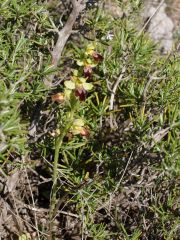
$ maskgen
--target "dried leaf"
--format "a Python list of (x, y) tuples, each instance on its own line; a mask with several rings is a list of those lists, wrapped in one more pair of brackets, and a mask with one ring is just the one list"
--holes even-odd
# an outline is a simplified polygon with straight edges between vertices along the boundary
[(151, 145), (152, 148), (155, 144), (156, 143), (160, 142), (163, 137), (166, 136), (170, 129), (170, 127), (167, 127), (167, 128), (160, 130), (156, 133), (153, 135), (153, 139), (154, 141)]
[(19, 179), (20, 172), (18, 170), (10, 176), (9, 175), (8, 179), (6, 183), (6, 187), (5, 188), (4, 193), (8, 192), (11, 193), (14, 189), (16, 186)]

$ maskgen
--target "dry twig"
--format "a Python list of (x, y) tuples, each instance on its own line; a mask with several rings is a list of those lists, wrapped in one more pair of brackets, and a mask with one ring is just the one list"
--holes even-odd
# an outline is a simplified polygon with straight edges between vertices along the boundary
[[(122, 69), (121, 73), (115, 83), (112, 90), (110, 100), (109, 111), (112, 111), (114, 108), (114, 102), (115, 94), (119, 85), (123, 78), (124, 74), (126, 70), (126, 69), (125, 65)], [(113, 117), (111, 112), (110, 117), (110, 127), (112, 128), (114, 127), (113, 122)]]
[(156, 70), (150, 77), (149, 75), (149, 80), (147, 82), (145, 86), (142, 94), (143, 106), (146, 104), (147, 96), (147, 94), (149, 87), (151, 84), (153, 80), (160, 80), (164, 79), (164, 76), (160, 77), (154, 76), (157, 75), (158, 72)]
[[(54, 47), (52, 53), (51, 51), (52, 57), (52, 68), (56, 68), (61, 57), (62, 53), (67, 41), (71, 34), (73, 30), (73, 26), (77, 18), (81, 12), (85, 7), (85, 3), (84, 0), (71, 0), (71, 1), (73, 8), (71, 14), (70, 14), (68, 19), (64, 26), (60, 31), (58, 29), (57, 31), (58, 35), (58, 39)], [(45, 85), (50, 88), (52, 85), (52, 81), (54, 77), (54, 74), (52, 74), (49, 78), (44, 81)]]

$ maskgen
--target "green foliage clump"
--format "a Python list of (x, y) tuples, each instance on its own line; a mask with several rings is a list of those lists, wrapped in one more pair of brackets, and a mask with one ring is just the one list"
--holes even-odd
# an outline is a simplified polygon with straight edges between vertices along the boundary
[(5, 83), (1, 79), (0, 86), (1, 91), (0, 96), (0, 137), (1, 135), (0, 142), (0, 153), (1, 161), (5, 159), (6, 154), (4, 154), (8, 151), (11, 152), (15, 152), (22, 153), (25, 147), (25, 133), (23, 133), (24, 129), (25, 129), (23, 125), (22, 123), (21, 125), (18, 107), (19, 103), (14, 97), (14, 93), (16, 90), (16, 86), (12, 84), (10, 88), (7, 87)]
[[(147, 35), (138, 29), (138, 14), (140, 6), (140, 1), (118, 1), (120, 6), (125, 13), (121, 19), (115, 19), (107, 14), (102, 8), (96, 7), (86, 11), (86, 15), (77, 20), (76, 28), (88, 27), (90, 38), (84, 33), (73, 33), (66, 46), (57, 68), (53, 69), (50, 51), (54, 45), (57, 29), (55, 25), (59, 21), (56, 16), (64, 5), (60, 3), (60, 10), (54, 13), (54, 7), (40, 1), (34, 0), (22, 1), (15, 0), (1, 2), (0, 59), (0, 159), (4, 162), (10, 159), (21, 158), (28, 154), (32, 171), (38, 171), (34, 164), (34, 159), (41, 159), (41, 174), (53, 179), (48, 191), (48, 198), (51, 222), (49, 228), (53, 231), (53, 220), (58, 212), (59, 207), (64, 204), (68, 211), (74, 211), (81, 226), (79, 232), (82, 237), (87, 236), (91, 239), (142, 239), (143, 237), (155, 239), (168, 239), (168, 229), (172, 238), (176, 235), (178, 221), (176, 217), (175, 204), (178, 193), (177, 180), (179, 176), (179, 95), (180, 83), (179, 58), (174, 52), (165, 57), (157, 54), (156, 46)], [(44, 83), (53, 77), (53, 86), (49, 90)], [(61, 229), (67, 224), (68, 220), (64, 218), (59, 224)], [(63, 15), (59, 23), (63, 26), (68, 16)], [(156, 221), (151, 222), (151, 216)], [(158, 186), (162, 184), (163, 188)]]

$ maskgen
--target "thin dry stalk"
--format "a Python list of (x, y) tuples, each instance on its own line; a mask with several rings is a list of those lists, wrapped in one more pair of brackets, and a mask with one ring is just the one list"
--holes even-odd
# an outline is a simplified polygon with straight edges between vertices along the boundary
[[(35, 202), (32, 189), (31, 186), (31, 184), (28, 176), (27, 169), (28, 168), (25, 168), (25, 172), (27, 179), (28, 184), (31, 196), (33, 207), (34, 209), (35, 207)], [(40, 240), (40, 236), (38, 226), (38, 224), (36, 212), (34, 212), (34, 216), (35, 228), (37, 229), (36, 233), (37, 231), (37, 236), (38, 240)], [(23, 163), (25, 163), (24, 158), (23, 159)]]
[[(25, 224), (29, 226), (41, 234), (42, 237), (43, 235), (48, 237), (49, 235), (43, 232), (38, 229), (33, 225), (31, 224), (27, 221), (20, 217), (19, 217), (22, 222), (27, 223)], [(16, 219), (18, 217), (10, 207), (8, 205), (8, 210), (11, 214), (11, 215), (15, 217), (12, 219)]]
[[(114, 101), (116, 92), (118, 87), (120, 83), (123, 79), (124, 74), (126, 70), (126, 69), (125, 65), (122, 69), (121, 73), (115, 83), (112, 90), (110, 100), (109, 111), (112, 111), (114, 108)], [(111, 112), (110, 117), (110, 127), (113, 128), (114, 128), (113, 120), (113, 116)]]
[(149, 87), (151, 84), (153, 80), (161, 80), (165, 78), (163, 77), (165, 76), (159, 77), (154, 76), (157, 74), (157, 70), (153, 75), (149, 77), (149, 79), (146, 84), (143, 91), (142, 97), (143, 101), (143, 105), (145, 105), (147, 98), (147, 94)]
[(147, 26), (155, 15), (156, 15), (159, 10), (164, 3), (164, 0), (162, 0), (157, 7), (156, 10), (152, 15), (145, 23), (139, 33), (138, 36), (140, 36), (146, 28)]
[[(85, 7), (85, 3), (84, 0), (71, 0), (71, 1), (73, 8), (71, 13), (68, 19), (63, 28), (59, 31), (57, 30), (58, 35), (58, 39), (51, 53), (52, 57), (52, 68), (56, 68), (61, 57), (62, 53), (67, 41), (69, 38), (73, 30), (73, 27), (76, 20), (79, 15)], [(54, 77), (54, 74), (52, 74), (49, 78), (44, 81), (44, 84), (48, 87), (50, 88), (52, 85), (52, 81)]]

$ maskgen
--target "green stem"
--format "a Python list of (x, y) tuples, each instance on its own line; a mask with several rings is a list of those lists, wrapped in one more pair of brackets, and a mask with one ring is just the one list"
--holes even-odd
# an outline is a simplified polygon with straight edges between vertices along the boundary
[[(75, 103), (73, 109), (71, 109), (70, 115), (71, 116), (67, 117), (68, 121), (66, 124), (66, 125), (58, 137), (56, 137), (55, 142), (55, 151), (53, 167), (53, 174), (52, 178), (53, 184), (51, 194), (50, 211), (50, 224), (49, 228), (50, 236), (52, 235), (53, 219), (56, 213), (55, 214), (56, 205), (57, 197), (56, 199), (57, 188), (58, 170), (58, 166), (59, 154), (63, 141), (63, 140), (70, 128), (72, 124), (74, 117), (74, 113), (76, 108), (76, 104)], [(52, 237), (49, 238), (52, 239)]]
[(53, 175), (52, 179), (53, 183), (51, 194), (51, 202), (50, 206), (51, 204), (50, 215), (50, 221), (52, 221), (54, 216), (54, 211), (56, 203), (56, 199), (57, 185), (58, 169), (58, 165), (59, 153), (62, 143), (64, 137), (62, 134), (60, 138), (56, 138), (55, 141), (55, 153), (54, 158), (53, 171)]

